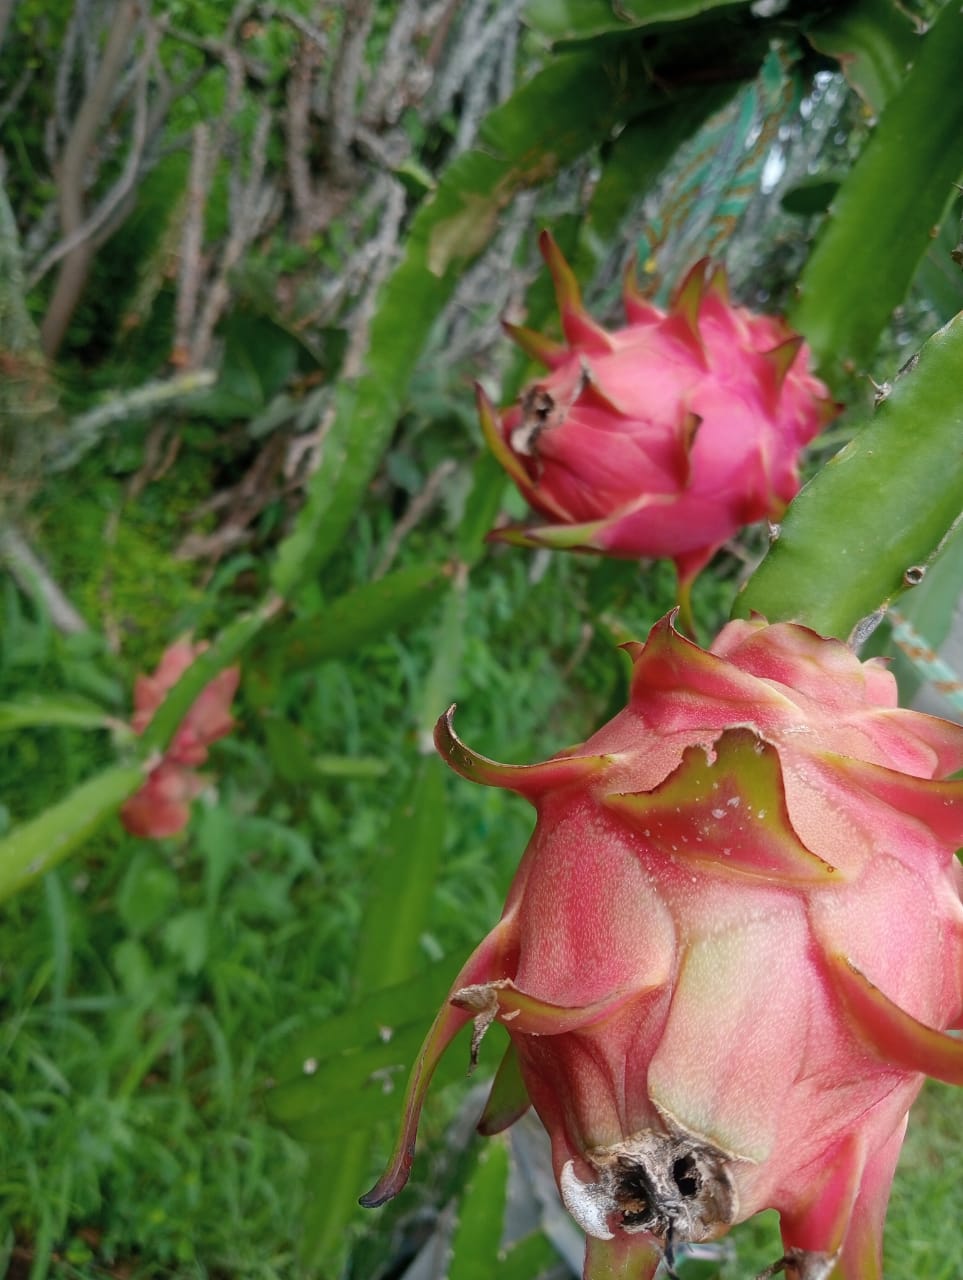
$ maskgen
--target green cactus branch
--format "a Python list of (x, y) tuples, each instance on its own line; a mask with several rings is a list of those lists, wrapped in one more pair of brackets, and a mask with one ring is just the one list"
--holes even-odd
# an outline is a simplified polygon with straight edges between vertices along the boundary
[(955, 194), (954, 183), (963, 171), (963, 96), (959, 89), (960, 68), (963, 64), (963, 17), (957, 4), (947, 4), (928, 33), (917, 40), (916, 55), (900, 89), (890, 97), (871, 138), (832, 202), (822, 233), (798, 283), (798, 301), (788, 319), (807, 339), (825, 373), (866, 369), (880, 334), (905, 295), (918, 265), (936, 233)]

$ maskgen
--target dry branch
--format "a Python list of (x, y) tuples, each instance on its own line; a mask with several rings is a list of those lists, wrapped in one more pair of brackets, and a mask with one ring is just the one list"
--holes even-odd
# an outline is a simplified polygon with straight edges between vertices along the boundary
[[(116, 12), (96, 75), (79, 110), (56, 169), (61, 228), (65, 238), (73, 237), (84, 226), (85, 170), (127, 56), (139, 16), (139, 7), (135, 0), (123, 0)], [(58, 350), (85, 285), (94, 249), (89, 236), (77, 241), (64, 258), (40, 331), (43, 350), (49, 358)]]
[(45, 610), (54, 626), (64, 634), (80, 634), (89, 630), (88, 625), (77, 611), (18, 529), (9, 523), (0, 527), (0, 557), (22, 590), (31, 597)]
[(81, 247), (89, 245), (91, 254), (96, 246), (98, 236), (110, 223), (113, 216), (134, 190), (140, 171), (148, 134), (148, 90), (150, 67), (156, 48), (156, 32), (150, 29), (145, 44), (145, 50), (138, 64), (133, 126), (129, 149), (121, 176), (90, 215), (43, 255), (31, 272), (28, 283), (31, 288), (58, 262), (68, 257)]
[(333, 185), (342, 187), (353, 185), (354, 173), (349, 154), (355, 131), (358, 85), (363, 63), (364, 49), (374, 13), (374, 0), (347, 0), (344, 9), (342, 37), (334, 62), (329, 87), (327, 107), (327, 159)]

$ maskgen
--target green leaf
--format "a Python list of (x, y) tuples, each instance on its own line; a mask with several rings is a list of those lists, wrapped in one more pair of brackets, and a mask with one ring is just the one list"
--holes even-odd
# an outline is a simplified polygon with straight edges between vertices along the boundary
[(170, 915), (171, 911), (179, 896), (179, 880), (174, 871), (159, 858), (155, 848), (139, 850), (128, 866), (117, 894), (116, 906), (119, 916), (128, 932), (135, 935), (142, 934)]
[(316, 361), (298, 336), (266, 316), (236, 309), (228, 315), (221, 328), (225, 346), (220, 376), (216, 385), (209, 390), (196, 393), (190, 400), (190, 408), (196, 414), (219, 420), (254, 417), (281, 391), (300, 364), (316, 367)]
[(289, 718), (268, 713), (261, 719), (266, 743), (268, 760), (280, 779), (292, 785), (300, 785), (316, 777), (317, 772), (310, 746), (310, 739), (304, 730)]
[(491, 452), (479, 455), (474, 467), (473, 482), (457, 532), (457, 545), (459, 557), (469, 568), (480, 560), (486, 549), (485, 536), (493, 526), (500, 510), (508, 481), (506, 474)]
[(179, 963), (184, 972), (192, 976), (200, 973), (207, 957), (209, 941), (209, 925), (208, 914), (204, 908), (194, 908), (182, 912), (172, 917), (164, 928), (162, 937), (166, 948)]
[[(274, 1073), (276, 1082), (266, 1095), (266, 1106), (271, 1118), (305, 1141), (325, 1141), (367, 1131), (380, 1121), (397, 1121), (406, 1076), (459, 967), (459, 961), (449, 958), (434, 964), (409, 981), (376, 991), (345, 1011), (295, 1035), (287, 1045)], [(467, 1039), (463, 1051), (449, 1050), (436, 1069), (433, 1090), (466, 1077), (470, 1065)], [(504, 1051), (504, 1038), (489, 1034), (482, 1047), (482, 1064), (493, 1074), (498, 1053)]]
[(456, 698), (464, 645), (466, 616), (468, 597), (468, 573), (463, 569), (458, 572), (445, 604), (445, 611), (439, 627), (433, 663), (419, 698), (417, 727), (420, 744), (424, 750), (434, 753), (433, 732), (438, 718)]
[(887, 102), (899, 89), (909, 66), (919, 50), (919, 37), (906, 12), (890, 0), (857, 0), (822, 15), (815, 24), (806, 28), (806, 36), (815, 49), (839, 61), (840, 67), (850, 84), (877, 115)]
[(111, 727), (113, 722), (110, 716), (94, 703), (67, 695), (52, 697), (38, 695), (17, 703), (8, 702), (0, 703), (0, 732), (34, 726), (57, 726), (81, 729), (105, 729)]
[(935, 563), (928, 569), (923, 581), (900, 599), (899, 611), (911, 620), (918, 631), (922, 633), (931, 647), (938, 649), (949, 635), (955, 609), (963, 593), (963, 523), (959, 523), (952, 532)]
[(930, 668), (948, 634), (957, 604), (963, 594), (963, 524), (958, 524), (933, 564), (928, 569), (922, 583), (901, 597), (897, 611), (904, 621), (898, 630), (904, 631), (906, 621), (918, 635), (921, 652), (906, 652), (893, 636), (892, 616), (887, 617), (862, 651), (863, 656), (886, 654), (892, 657), (892, 669), (898, 680), (903, 704), (909, 705), (920, 686), (928, 680), (940, 678)]
[(421, 758), (416, 776), (389, 825), (388, 838), (376, 853), (371, 872), (371, 894), (365, 908), (355, 973), (359, 991), (368, 992), (409, 977), (416, 970), (423, 955), (421, 941), (433, 895), (444, 840), (445, 818), (445, 765), (435, 756)]
[[(381, 1121), (397, 1125), (407, 1075), (430, 1024), (430, 1020), (411, 1031), (411, 1038), (398, 1045), (412, 1052), (404, 1061), (399, 1054), (386, 1053), (386, 1062), (367, 1076), (359, 1076), (347, 1056), (337, 1074), (325, 1075), (324, 1081), (337, 1080), (337, 1092), (331, 1093), (322, 1087), (311, 1088), (311, 1079), (277, 1086), (266, 1095), (267, 1110), (273, 1119), (299, 1140), (310, 1142), (326, 1142), (352, 1137), (367, 1139), (372, 1128)], [(470, 1068), (469, 1036), (465, 1034), (441, 1059), (432, 1076), (432, 1096), (443, 1088), (467, 1080)], [(485, 1037), (479, 1052), (478, 1077), (483, 1078), (493, 1072), (497, 1064), (494, 1057), (503, 1046), (493, 1035)], [(355, 1183), (353, 1199), (365, 1188)]]
[(300, 1078), (289, 1080), (275, 1087), (268, 1096), (269, 1111), (274, 1119), (299, 1131), (295, 1121), (312, 1116), (313, 1138), (331, 1137), (360, 1128), (370, 1128), (378, 1117), (391, 1117), (397, 1114), (399, 1098), (387, 1096), (403, 1086), (408, 1071), (417, 1054), (435, 1010), (431, 1010), (425, 1022), (413, 1023), (396, 1030), (389, 1040), (378, 1040), (353, 1052), (316, 1058), (309, 1056), (302, 1061)]
[(466, 1185), (458, 1207), (456, 1224), (452, 1241), (452, 1256), (448, 1276), (449, 1280), (489, 1280), (498, 1273), (507, 1197), (509, 1155), (504, 1141), (494, 1137), (481, 1148), (476, 1167)]
[(873, 418), (801, 491), (786, 515), (777, 541), (738, 597), (734, 612), (741, 617), (756, 609), (772, 621), (797, 619), (824, 633), (846, 639), (858, 621), (876, 612), (904, 589), (904, 573), (912, 566), (927, 566), (963, 509), (963, 312), (924, 345), (915, 364), (899, 378)]
[(319, 1193), (309, 1197), (301, 1226), (299, 1257), (302, 1265), (297, 1273), (309, 1276), (341, 1274), (340, 1266), (334, 1271), (329, 1270), (332, 1258), (343, 1255), (346, 1237), (345, 1224), (358, 1213), (357, 1188), (363, 1183), (368, 1167), (368, 1140), (366, 1132), (348, 1134), (333, 1147), (310, 1147), (309, 1185), (318, 1188)]
[(780, 202), (786, 212), (800, 216), (811, 216), (818, 213), (824, 213), (838, 192), (842, 181), (841, 177), (825, 176), (817, 176), (804, 179), (785, 191)]
[(408, 1024), (418, 1025), (426, 1032), (448, 990), (460, 964), (456, 958), (448, 957), (429, 966), (414, 978), (373, 991), (342, 1012), (332, 1015), (313, 1027), (304, 1029), (290, 1038), (276, 1067), (275, 1076), (280, 1083), (300, 1078), (305, 1060), (313, 1058), (319, 1062), (330, 1056), (349, 1053), (366, 1046), (392, 1043), (397, 1033)]
[(140, 767), (116, 766), (104, 771), (77, 787), (60, 801), (16, 828), (0, 842), (0, 900), (5, 899), (56, 865), (100, 827), (144, 781), (144, 772)]
[(549, 1273), (553, 1276), (558, 1275), (559, 1255), (547, 1237), (540, 1232), (534, 1232), (511, 1246), (505, 1252), (497, 1272), (497, 1280), (534, 1280)]
[(686, 19), (719, 7), (734, 8), (733, 0), (528, 0), (523, 15), (527, 24), (554, 41), (584, 39), (612, 32), (619, 32), (656, 23)]
[(453, 569), (449, 563), (431, 563), (405, 567), (374, 581), (369, 582), (325, 605), (320, 614), (298, 620), (285, 626), (280, 622), (263, 637), (271, 658), (287, 672), (313, 667), (322, 661), (354, 655), (368, 645), (392, 634), (411, 621), (423, 619), (432, 604), (448, 590)]
[(963, 306), (963, 265), (954, 259), (953, 254), (960, 240), (959, 207), (951, 209), (944, 221), (938, 236), (932, 240), (926, 254), (920, 263), (914, 286), (919, 289), (934, 308), (941, 323), (947, 323)]
[(372, 779), (383, 778), (391, 772), (392, 766), (389, 760), (377, 757), (357, 756), (342, 756), (323, 754), (314, 757), (313, 766), (316, 773), (324, 777), (333, 778)]
[(900, 91), (891, 98), (872, 136), (834, 201), (818, 242), (799, 280), (799, 300), (789, 320), (806, 336), (823, 368), (864, 366), (894, 309), (902, 300), (954, 193), (952, 184), (963, 169), (963, 95), (959, 89), (960, 68), (963, 64), (963, 18), (957, 6), (948, 3), (918, 47), (918, 53)]

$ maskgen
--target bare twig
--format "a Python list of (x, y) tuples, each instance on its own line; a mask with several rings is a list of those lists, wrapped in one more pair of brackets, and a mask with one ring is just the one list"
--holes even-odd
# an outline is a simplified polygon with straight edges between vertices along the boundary
[(402, 85), (407, 76), (413, 38), (422, 16), (422, 0), (402, 0), (385, 44), (377, 75), (373, 79), (365, 100), (362, 116), (367, 125), (375, 129), (385, 120), (392, 123), (397, 119), (402, 107)]
[(458, 467), (454, 459), (444, 459), (430, 473), (420, 491), (412, 499), (403, 515), (395, 524), (383, 552), (372, 574), (372, 579), (382, 578), (392, 566), (404, 540), (434, 505), (440, 496), (445, 483)]
[(309, 132), (315, 76), (324, 51), (316, 42), (302, 39), (286, 88), (286, 104), (285, 151), (290, 191), (295, 213), (294, 236), (297, 241), (303, 242), (315, 231), (319, 210), (319, 199), (311, 174)]
[(204, 54), (208, 66), (213, 63), (227, 63), (231, 58), (239, 60), (245, 78), (264, 85), (270, 81), (270, 73), (267, 65), (245, 55), (231, 43), (237, 27), (257, 6), (246, 3), (234, 12), (237, 20), (228, 24), (222, 39), (200, 36), (172, 24), (164, 15), (157, 20), (158, 29), (170, 39)]
[(185, 367), (192, 363), (191, 327), (196, 315), (202, 269), (201, 258), (206, 204), (213, 175), (210, 128), (202, 121), (195, 126), (178, 267), (174, 341), (171, 363)]
[(530, 228), (537, 197), (533, 191), (520, 193), (503, 215), (501, 230), (484, 255), (466, 271), (453, 297), (445, 309), (440, 327), (445, 335), (444, 346), (437, 358), (449, 367), (500, 345), (502, 340), (501, 318), (509, 310), (515, 294), (526, 285), (515, 264), (519, 245)]
[(204, 363), (210, 351), (214, 330), (230, 299), (229, 275), (256, 238), (269, 214), (274, 200), (275, 188), (263, 182), (266, 166), (268, 140), (273, 119), (270, 109), (263, 107), (256, 124), (251, 149), (247, 180), (238, 180), (231, 211), (232, 226), (214, 278), (207, 291), (191, 347), (191, 362), (195, 368)]
[(497, 96), (499, 101), (506, 101), (511, 95), (515, 88), (517, 72), (518, 47), (520, 28), (518, 22), (509, 24), (502, 45), (497, 80)]
[[(0, 108), (0, 127), (13, 114), (33, 80), (37, 69), (34, 65), (26, 66)], [(1, 5), (4, 0), (0, 0)]]
[(56, 201), (52, 200), (43, 208), (33, 225), (28, 228), (23, 237), (23, 247), (24, 263), (28, 264), (36, 259), (52, 241), (56, 233), (59, 219)]
[(380, 231), (374, 242), (374, 266), (370, 273), (366, 290), (352, 319), (351, 331), (341, 371), (342, 376), (350, 379), (357, 378), (363, 370), (364, 358), (367, 351), (370, 323), (374, 313), (377, 293), (393, 265), (406, 204), (404, 188), (398, 181), (391, 181)]
[(195, 520), (217, 511), (228, 509), (227, 518), (211, 533), (189, 533), (174, 553), (177, 559), (218, 559), (228, 551), (251, 541), (256, 533), (250, 527), (268, 503), (283, 495), (284, 487), (277, 479), (284, 445), (282, 437), (273, 437), (257, 454), (253, 463), (237, 485), (219, 492), (195, 509), (193, 515)]
[(31, 288), (59, 261), (67, 257), (80, 247), (92, 242), (133, 190), (138, 177), (147, 137), (148, 105), (148, 84), (151, 59), (156, 48), (156, 33), (152, 29), (148, 35), (145, 50), (138, 66), (133, 128), (128, 152), (121, 175), (94, 211), (45, 254), (33, 268), (27, 286)]
[(357, 108), (357, 93), (365, 44), (374, 14), (374, 0), (347, 0), (344, 9), (342, 36), (330, 79), (327, 108), (328, 138), (328, 160), (332, 179), (337, 186), (349, 185), (352, 177), (349, 150), (354, 137)]
[(50, 462), (51, 471), (68, 470), (98, 443), (106, 426), (148, 415), (158, 408), (170, 405), (183, 398), (210, 387), (216, 382), (216, 374), (210, 370), (199, 370), (185, 373), (169, 379), (153, 381), (132, 390), (115, 395), (105, 403), (74, 419), (69, 425), (65, 438)]
[(426, 15), (423, 29), (432, 32), (431, 42), (425, 58), (426, 65), (433, 71), (438, 66), (447, 43), (451, 28), (460, 4), (462, 0), (437, 0), (436, 4)]
[(506, 84), (510, 93), (514, 71), (513, 57), (517, 33), (520, 0), (507, 0), (487, 22), (477, 41), (473, 41), (470, 50), (473, 60), (458, 88), (462, 93), (462, 103), (456, 140), (456, 151), (465, 150), (473, 144), (482, 118), (502, 93)]
[[(78, 113), (57, 168), (57, 180), (61, 225), (65, 237), (71, 237), (84, 223), (84, 170), (128, 51), (138, 19), (138, 5), (135, 0), (123, 0), (117, 10), (96, 75)], [(44, 352), (49, 356), (54, 355), (60, 345), (86, 280), (94, 247), (88, 237), (74, 246), (63, 261), (54, 291), (41, 327), (41, 341)]]
[(282, 9), (272, 4), (260, 4), (258, 11), (264, 19), (276, 18), (286, 22), (308, 40), (315, 44), (320, 51), (326, 56), (329, 52), (329, 42), (325, 33), (312, 22), (295, 12), (286, 8)]
[(451, 107), (456, 96), (476, 65), (481, 49), (489, 6), (486, 0), (477, 0), (474, 4), (467, 6), (463, 19), (458, 28), (443, 69), (436, 78), (431, 103), (432, 113), (435, 118), (445, 114)]
[(77, 611), (18, 529), (10, 523), (0, 527), (0, 556), (23, 591), (35, 599), (47, 613), (52, 624), (64, 634), (80, 634), (89, 630), (88, 625)]
[(80, 29), (90, 20), (85, 0), (76, 0), (62, 43), (54, 84), (54, 110), (48, 122), (45, 137), (45, 147), (48, 161), (52, 169), (56, 169), (59, 150), (58, 141), (69, 132), (71, 119), (70, 100)]
[(385, 134), (378, 133), (367, 126), (359, 123), (356, 128), (355, 140), (361, 150), (374, 160), (378, 165), (390, 171), (402, 164), (410, 152), (410, 144), (404, 134), (399, 129)]
[[(378, 253), (376, 242), (363, 239), (357, 249), (340, 265), (337, 274), (320, 288), (318, 303), (309, 314), (300, 317), (297, 327), (304, 328), (310, 325), (329, 323), (339, 312), (346, 299), (358, 296), (362, 292), (366, 280)], [(364, 225), (378, 217), (386, 202), (394, 180), (377, 173), (351, 209), (353, 225)]]
[[(374, 258), (364, 293), (351, 319), (348, 344), (341, 370), (341, 378), (356, 379), (362, 373), (368, 346), (371, 321), (375, 310), (377, 293), (394, 263), (400, 230), (405, 208), (405, 193), (401, 183), (389, 179), (388, 195), (380, 233), (372, 245)], [(318, 464), (324, 439), (334, 420), (335, 404), (330, 398), (324, 403), (318, 424), (314, 429), (296, 437), (291, 443), (284, 467), (284, 475), (290, 479), (304, 469), (309, 475)]]

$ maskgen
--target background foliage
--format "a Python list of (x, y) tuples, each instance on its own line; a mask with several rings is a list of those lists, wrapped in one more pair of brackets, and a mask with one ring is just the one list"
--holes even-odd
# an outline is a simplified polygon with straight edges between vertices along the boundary
[[(86, 1276), (560, 1277), (582, 1250), (556, 1209), (531, 1127), (482, 1148), (469, 1137), (479, 1098), (453, 1086), (431, 1104), (413, 1185), (399, 1203), (363, 1219), (355, 1204), (387, 1151), (404, 1073), (459, 960), (495, 918), (530, 825), (513, 799), (450, 779), (430, 750), (430, 725), (456, 699), (465, 740), (504, 759), (533, 760), (584, 738), (624, 697), (618, 642), (642, 634), (674, 601), (668, 569), (486, 547), (490, 525), (523, 510), (480, 444), (471, 381), (509, 402), (530, 371), (499, 334), (502, 314), (551, 328), (553, 303), (534, 248), (538, 227), (551, 225), (600, 320), (612, 321), (629, 257), (657, 298), (705, 251), (725, 258), (738, 300), (791, 313), (847, 411), (811, 456), (809, 470), (847, 446), (794, 506), (759, 574), (765, 535), (751, 530), (698, 581), (694, 606), (706, 639), (736, 607), (801, 618), (842, 637), (907, 589), (906, 569), (933, 567), (898, 616), (938, 648), (961, 588), (959, 555), (932, 559), (963, 505), (960, 205), (952, 183), (963, 173), (962, 21), (954, 4), (860, 0), (836, 4), (573, 0), (307, 0), (231, 5), (218, 0), (0, 0), (0, 556), (0, 851), (2, 1241), (11, 1276)], [(239, 657), (244, 670), (236, 733), (214, 749), (212, 783), (184, 836), (153, 844), (128, 837), (114, 816), (207, 678)], [(954, 1229), (961, 1103), (945, 1088), (927, 1094), (911, 1133), (889, 1228), (890, 1276), (958, 1276), (963, 1261)], [(184, 631), (214, 642), (139, 742), (126, 729), (133, 678)], [(774, 1224), (762, 1222), (719, 1253), (682, 1261), (680, 1275), (746, 1276), (776, 1256)], [(903, 665), (907, 697), (922, 673)]]

